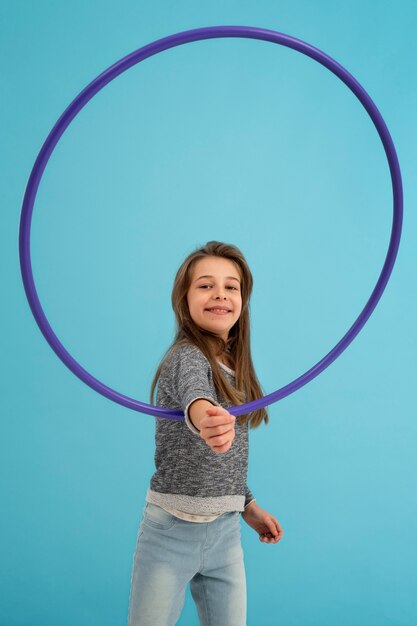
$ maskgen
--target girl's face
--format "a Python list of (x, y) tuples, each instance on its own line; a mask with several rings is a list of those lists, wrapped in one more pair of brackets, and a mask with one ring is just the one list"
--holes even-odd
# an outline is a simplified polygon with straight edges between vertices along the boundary
[[(194, 267), (190, 285), (187, 295), (187, 299), (190, 315), (194, 322), (201, 328), (219, 334), (226, 342), (230, 330), (239, 318), (241, 313), (242, 305), (240, 273), (236, 264), (232, 261), (221, 257), (209, 256), (197, 261)], [(223, 310), (215, 310), (218, 306)]]

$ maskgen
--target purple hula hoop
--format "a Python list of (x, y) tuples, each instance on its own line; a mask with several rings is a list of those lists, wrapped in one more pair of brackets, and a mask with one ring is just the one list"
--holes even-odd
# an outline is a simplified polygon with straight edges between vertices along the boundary
[(370, 297), (364, 308), (350, 329), (330, 352), (310, 369), (292, 382), (272, 393), (254, 401), (228, 409), (235, 416), (246, 414), (276, 402), (294, 392), (317, 376), (345, 350), (366, 323), (381, 297), (391, 274), (398, 250), (402, 225), (403, 203), (401, 175), (398, 160), (393, 142), (382, 116), (368, 94), (350, 73), (334, 60), (316, 48), (300, 40), (278, 32), (253, 27), (231, 26), (221, 26), (195, 29), (175, 34), (156, 41), (124, 57), (105, 71), (94, 80), (77, 96), (60, 117), (49, 134), (38, 155), (29, 178), (24, 198), (20, 223), (19, 248), (21, 269), (24, 286), (31, 310), (43, 335), (58, 356), (72, 372), (89, 386), (109, 399), (131, 409), (154, 416), (180, 420), (184, 420), (184, 412), (143, 403), (123, 395), (105, 385), (80, 366), (59, 341), (48, 322), (42, 308), (35, 288), (30, 257), (30, 230), (33, 208), (39, 183), (50, 156), (64, 131), (79, 112), (95, 94), (116, 77), (134, 65), (165, 50), (194, 41), (216, 38), (247, 38), (267, 41), (288, 47), (309, 56), (327, 68), (343, 81), (363, 105), (375, 126), (383, 145), (389, 165), (393, 192), (393, 221), (389, 247), (381, 273)]

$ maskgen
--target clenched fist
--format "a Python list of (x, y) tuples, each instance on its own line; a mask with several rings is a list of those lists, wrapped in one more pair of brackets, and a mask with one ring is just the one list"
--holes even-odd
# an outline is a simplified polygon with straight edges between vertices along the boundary
[(200, 435), (214, 452), (219, 453), (224, 453), (229, 450), (235, 437), (235, 423), (236, 417), (231, 414), (222, 407), (214, 406), (211, 408), (206, 409), (206, 416), (201, 419), (200, 424)]

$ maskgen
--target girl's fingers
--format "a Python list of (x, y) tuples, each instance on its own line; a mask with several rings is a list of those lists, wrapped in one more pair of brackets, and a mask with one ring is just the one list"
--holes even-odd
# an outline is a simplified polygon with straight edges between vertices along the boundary
[(274, 524), (275, 530), (274, 532), (269, 531), (265, 533), (262, 533), (261, 537), (259, 538), (266, 543), (277, 543), (280, 541), (284, 534), (282, 527), (280, 525), (277, 520), (274, 520)]
[(234, 427), (235, 417), (222, 408), (223, 407), (213, 407), (206, 410), (206, 417), (203, 417), (200, 423), (200, 428), (203, 433), (203, 438), (213, 451), (219, 453), (225, 452), (230, 448), (235, 437)]
[(201, 424), (202, 423), (208, 428), (217, 428), (226, 426), (230, 428), (230, 427), (234, 421), (234, 417), (225, 415), (218, 415), (210, 416), (212, 415), (207, 415), (202, 418)]
[(211, 428), (215, 428), (221, 426), (229, 426), (235, 423), (235, 417), (230, 415), (223, 414), (221, 415), (215, 415), (213, 416), (209, 415), (202, 419), (207, 420), (206, 427)]
[[(226, 435), (231, 431), (227, 431), (221, 435), (218, 435), (213, 437), (209, 437), (210, 440), (214, 447), (221, 447), (223, 446), (230, 441), (231, 437)], [(224, 439), (225, 437), (226, 436), (226, 439)]]
[(260, 539), (265, 543), (276, 543), (279, 541), (279, 537), (275, 536), (275, 537), (271, 535), (272, 536), (269, 536), (270, 534), (266, 535), (262, 535)]
[(221, 430), (221, 432), (216, 432), (218, 433), (209, 436), (209, 439), (213, 439), (214, 440), (218, 437), (225, 437), (223, 436), (230, 432), (233, 432), (234, 429), (229, 427), (225, 426), (224, 430)]
[(229, 417), (235, 419), (235, 417), (222, 407), (212, 407), (214, 408), (210, 408), (206, 409), (206, 413), (210, 413), (210, 416), (220, 416)]

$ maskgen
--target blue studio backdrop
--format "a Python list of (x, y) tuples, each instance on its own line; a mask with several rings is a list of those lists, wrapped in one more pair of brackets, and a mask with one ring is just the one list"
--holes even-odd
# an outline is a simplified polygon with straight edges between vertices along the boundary
[[(20, 210), (27, 179), (42, 143), (64, 109), (91, 80), (126, 54), (166, 35), (202, 26), (247, 25), (279, 31), (303, 39), (331, 56), (355, 76), (377, 104), (394, 140), (403, 174), (405, 207), (402, 242), (389, 284), (365, 327), (342, 355), (314, 381), (269, 408), (270, 424), (251, 431), (248, 483), (259, 505), (277, 516), (286, 534), (278, 545), (265, 545), (241, 519), (248, 589), (248, 626), (379, 626), (416, 624), (417, 616), (415, 564), (417, 553), (415, 380), (417, 336), (416, 238), (415, 189), (417, 77), (414, 70), (416, 9), (412, 1), (335, 3), (330, 1), (190, 2), (42, 2), (2, 2), (0, 57), (4, 94), (1, 105), (2, 291), (1, 529), (0, 626), (110, 626), (126, 624), (133, 551), (154, 461), (154, 418), (123, 408), (91, 390), (65, 367), (43, 338), (30, 312), (21, 281), (17, 246)], [(32, 269), (42, 305), (56, 335), (79, 363), (101, 381), (124, 394), (147, 402), (154, 371), (175, 333), (170, 293), (178, 265), (196, 247), (214, 239), (236, 244), (246, 256), (255, 280), (251, 306), (251, 345), (256, 370), (266, 395), (295, 379), (322, 358), (346, 332), (368, 300), (382, 267), (389, 241), (392, 218), (392, 194), (387, 162), (379, 137), (365, 110), (345, 85), (321, 65), (299, 53), (271, 43), (240, 39), (217, 39), (192, 43), (161, 53), (128, 70), (99, 92), (68, 127), (47, 165), (36, 200), (32, 230)], [(193, 626), (199, 620), (189, 591), (178, 626)]]

